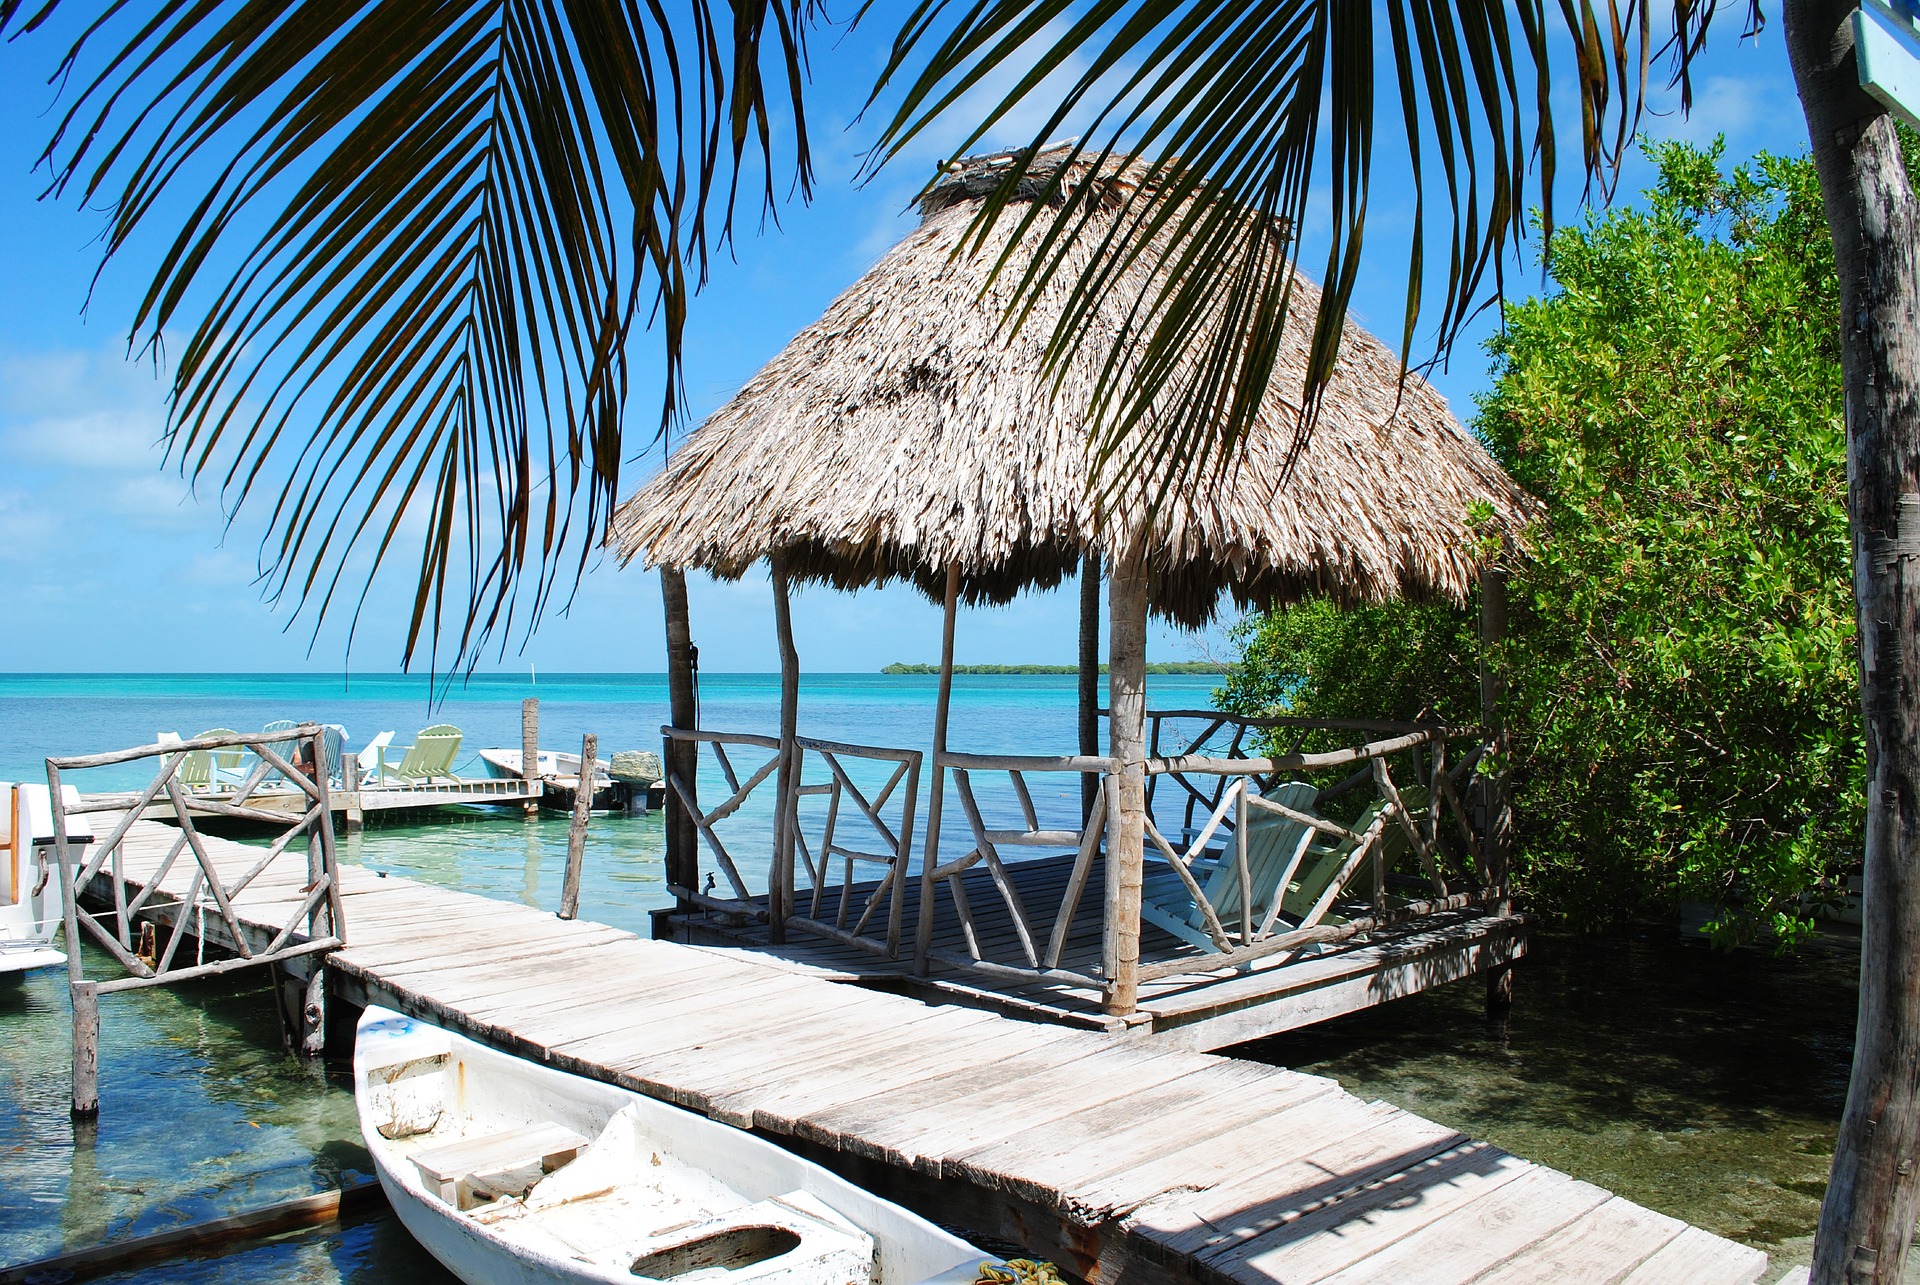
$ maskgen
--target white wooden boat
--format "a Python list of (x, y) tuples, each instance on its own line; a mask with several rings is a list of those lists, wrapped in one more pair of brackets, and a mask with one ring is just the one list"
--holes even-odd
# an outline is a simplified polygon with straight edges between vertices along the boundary
[(355, 1053), (355, 1091), (362, 1132), (391, 1205), (412, 1234), (451, 1272), (470, 1285), (672, 1280), (694, 1285), (902, 1285), (937, 1280), (947, 1285), (971, 1281), (990, 1256), (927, 1221), (747, 1132), (637, 1094), (532, 1063), (383, 1009), (368, 1008), (360, 1021)]
[[(0, 782), (0, 976), (65, 964), (68, 958), (52, 944), (63, 923), (64, 908), (48, 786)], [(69, 833), (74, 842), (84, 845), (92, 840), (86, 816), (69, 816)], [(65, 786), (62, 795), (71, 804), (78, 804), (78, 795), (72, 786)]]
[[(489, 748), (477, 751), (488, 777), (498, 779), (521, 779), (522, 749)], [(549, 750), (539, 750), (536, 759), (537, 775), (544, 778), (577, 778), (581, 764), (580, 755)], [(612, 782), (603, 759), (596, 767), (596, 788), (602, 788)]]

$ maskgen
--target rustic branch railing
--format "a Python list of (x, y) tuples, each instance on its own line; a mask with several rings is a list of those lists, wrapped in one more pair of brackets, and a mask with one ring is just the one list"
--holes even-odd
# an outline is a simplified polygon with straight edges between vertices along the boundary
[[(1114, 767), (1110, 759), (1084, 756), (1002, 756), (950, 753), (938, 756), (935, 770), (949, 772), (973, 839), (972, 847), (954, 860), (942, 862), (936, 849), (924, 853), (915, 971), (924, 972), (930, 960), (997, 977), (1097, 986), (1103, 984), (1096, 972), (1079, 972), (1061, 967), (1061, 957), (1106, 829), (1104, 778)], [(1063, 893), (1045, 933), (1029, 912), (1000, 852), (1003, 847), (1072, 849), (1076, 856)], [(1080, 828), (1043, 828), (1026, 777), (1045, 773), (1097, 774), (1103, 778), (1086, 825)], [(986, 958), (962, 876), (966, 870), (985, 862), (996, 893), (1008, 911), (1023, 964), (1010, 964)], [(1020, 827), (990, 828), (986, 821), (973, 786), (974, 773), (1005, 772), (1024, 821)], [(945, 882), (965, 947), (965, 954), (931, 946), (939, 889)]]
[[(902, 935), (906, 876), (913, 841), (922, 752), (847, 744), (797, 736), (790, 821), (797, 851), (805, 866), (811, 885), (805, 912), (789, 916), (789, 926), (898, 959)], [(803, 799), (823, 795), (829, 800), (817, 852), (807, 843), (799, 812)], [(891, 763), (896, 765), (870, 799), (853, 778), (848, 761)], [(886, 872), (858, 907), (853, 904), (857, 865), (861, 863), (883, 865)], [(879, 852), (846, 845), (840, 828), (844, 816), (880, 842)], [(804, 785), (804, 761), (809, 753), (818, 756), (831, 772), (831, 781)], [(844, 862), (831, 924), (822, 918), (835, 857)], [(886, 909), (884, 938), (871, 937), (866, 931), (883, 904)], [(886, 808), (898, 795), (898, 815), (890, 822)], [(851, 813), (842, 805), (851, 801)]]
[[(323, 728), (311, 723), (273, 732), (223, 734), (86, 756), (46, 759), (56, 852), (64, 895), (64, 916), (75, 1017), (74, 1111), (84, 1116), (97, 1108), (93, 1050), (97, 1042), (97, 995), (181, 981), (328, 952), (343, 946), (346, 936), (326, 778)], [(304, 835), (306, 842), (306, 881), (293, 911), (264, 946), (257, 946), (235, 908), (235, 899)], [(232, 880), (214, 863), (194, 820), (205, 814), (286, 827), (243, 874)], [(249, 749), (259, 761), (237, 790), (218, 801), (190, 794), (178, 777), (188, 754)], [(141, 890), (129, 897), (124, 841), (136, 822), (149, 815), (163, 796), (180, 833), (156, 868), (140, 873)], [(61, 774), (146, 760), (161, 761), (154, 779), (138, 793), (67, 799)], [(289, 826), (288, 813), (247, 806), (253, 795), (270, 778), (303, 794), (308, 806)], [(315, 966), (308, 985), (303, 1045), (310, 1054), (320, 1052), (325, 1004), (323, 971)], [(131, 975), (103, 983), (86, 980), (80, 947), (82, 929)], [(175, 963), (190, 923), (202, 948), (208, 943), (208, 909), (232, 958)], [(112, 830), (85, 846), (68, 833), (70, 815), (121, 812)], [(103, 917), (81, 904), (104, 875), (112, 908)], [(183, 892), (162, 886), (182, 857), (191, 852), (193, 868)], [(151, 927), (157, 923), (168, 927), (164, 947)]]
[[(717, 912), (766, 920), (768, 912), (753, 903), (753, 897), (730, 850), (716, 827), (735, 813), (779, 767), (782, 755), (779, 738), (745, 733), (719, 732), (663, 726), (660, 732), (670, 744), (675, 741), (693, 744), (696, 775), (700, 748), (709, 748), (731, 791), (727, 799), (707, 812), (700, 808), (697, 780), (685, 780), (672, 768), (673, 754), (666, 755), (666, 787), (680, 800), (700, 836), (704, 839), (734, 894), (734, 899), (715, 897), (703, 889), (670, 884), (668, 890), (683, 901)], [(770, 757), (742, 779), (728, 751), (729, 746), (770, 751)]]
[[(1240, 969), (1497, 900), (1504, 894), (1488, 865), (1473, 781), (1486, 750), (1483, 731), (1429, 723), (1241, 717), (1217, 711), (1152, 711), (1152, 747), (1178, 750), (1147, 759), (1148, 805), (1143, 831), (1148, 871), (1141, 916), (1180, 941), (1175, 953), (1138, 966), (1139, 981)], [(1072, 935), (1098, 861), (1106, 860), (1113, 760), (1094, 756), (987, 755), (947, 752), (934, 757), (966, 829), (953, 825), (923, 846), (912, 967), (922, 976), (937, 965), (1011, 982), (1109, 990), (1101, 956)], [(776, 814), (795, 845), (786, 926), (898, 959), (901, 952), (904, 894), (920, 791), (921, 752), (795, 737), (790, 789)], [(748, 887), (715, 826), (738, 810), (779, 767), (781, 742), (773, 737), (665, 728), (667, 739), (710, 747), (732, 792), (721, 805), (703, 813), (692, 782), (668, 779), (732, 887), (733, 899), (675, 885), (674, 894), (710, 910), (768, 920), (767, 901)], [(1071, 824), (1041, 814), (1034, 782), (1043, 775), (1094, 778), (1093, 807), (1082, 824), (1078, 790), (1051, 791), (1074, 800)], [(728, 754), (746, 745), (767, 752), (766, 761), (744, 778)], [(1021, 857), (1050, 855), (1061, 864), (1038, 881), (1019, 874)], [(1290, 749), (1258, 757), (1245, 751), (1260, 732)], [(802, 812), (816, 796), (825, 800), (824, 824), (802, 827)], [(801, 768), (810, 754), (824, 763), (830, 779), (806, 783)], [(1410, 904), (1390, 904), (1389, 887), (1420, 897)], [(1199, 735), (1176, 730), (1178, 720), (1198, 720)], [(1329, 734), (1368, 738), (1328, 747)], [(879, 879), (859, 877), (862, 865), (883, 867)], [(1224, 740), (1227, 754), (1205, 752)]]
[[(1176, 956), (1140, 966), (1138, 980), (1219, 972), (1339, 943), (1428, 916), (1450, 913), (1494, 899), (1475, 814), (1464, 801), (1485, 740), (1479, 729), (1372, 720), (1244, 719), (1218, 712), (1164, 711), (1151, 713), (1157, 744), (1166, 724), (1185, 717), (1203, 720), (1201, 734), (1175, 742), (1179, 753), (1153, 756), (1146, 765), (1150, 790), (1144, 832), (1153, 891), (1142, 913), (1184, 943)], [(1114, 764), (1104, 758), (953, 754), (939, 756), (969, 826), (970, 847), (954, 858), (935, 850), (924, 855), (917, 967), (937, 963), (1002, 979), (1104, 988), (1108, 983), (1097, 963), (1063, 963), (1063, 951), (1097, 859), (1105, 859), (1107, 778)], [(1049, 829), (1037, 814), (1027, 777), (1041, 772), (1098, 775), (1100, 794), (1084, 829)], [(1058, 905), (1037, 916), (1005, 856), (1014, 848), (1072, 849), (1073, 864)], [(983, 863), (1005, 912), (997, 942), (988, 942), (961, 875)], [(1004, 795), (1021, 810), (1021, 824), (999, 828), (982, 813), (976, 776), (1004, 772)], [(1423, 900), (1392, 908), (1386, 894), (1401, 860), (1417, 860)], [(1255, 730), (1290, 729), (1293, 748), (1283, 754), (1256, 757), (1243, 752)], [(1262, 815), (1291, 822), (1284, 840), (1255, 857), (1249, 841)], [(1299, 747), (1311, 736), (1330, 732), (1366, 735), (1362, 743), (1308, 751)], [(962, 949), (935, 949), (936, 916), (956, 921)], [(1336, 906), (1361, 906), (1360, 918), (1328, 922)], [(1222, 738), (1233, 753), (1223, 756), (1197, 752)], [(1467, 754), (1450, 757), (1449, 747), (1470, 742)], [(1347, 796), (1362, 789), (1373, 797), (1363, 804)]]

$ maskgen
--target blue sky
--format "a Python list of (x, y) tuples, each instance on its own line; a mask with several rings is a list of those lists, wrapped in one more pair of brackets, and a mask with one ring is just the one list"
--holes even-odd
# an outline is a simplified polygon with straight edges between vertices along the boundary
[[(38, 198), (45, 177), (29, 171), (53, 123), (54, 91), (45, 83), (65, 45), (58, 31), (0, 43), (0, 423), (0, 576), (8, 609), (0, 615), (0, 670), (339, 670), (349, 663), (344, 630), (331, 624), (315, 639), (309, 621), (263, 603), (254, 577), (259, 529), (247, 511), (230, 527), (215, 494), (192, 495), (177, 473), (162, 468), (163, 385), (151, 364), (126, 361), (126, 326), (143, 280), (138, 262), (117, 263), (94, 285), (100, 215)], [(747, 226), (693, 310), (686, 366), (694, 421), (720, 404), (911, 225), (905, 207), (913, 191), (962, 132), (958, 118), (864, 188), (852, 183), (874, 124), (854, 121), (882, 55), (894, 7), (883, 2), (864, 29), (816, 40), (810, 101), (819, 175), (818, 197), (810, 207), (786, 206), (777, 228)], [(1690, 119), (1671, 112), (1648, 119), (1651, 136), (1727, 137), (1730, 155), (1804, 150), (1804, 128), (1778, 28), (1738, 43), (1738, 12), (1723, 14)], [(567, 614), (547, 617), (527, 647), (482, 668), (656, 671), (664, 667), (657, 577), (606, 563), (589, 572)], [(890, 661), (938, 658), (939, 610), (904, 588), (847, 595), (816, 588), (800, 593), (794, 610), (802, 664), (823, 671), (870, 671)], [(1078, 604), (1071, 585), (997, 609), (965, 613), (958, 629), (957, 657), (963, 662), (1072, 661)], [(704, 666), (715, 671), (777, 669), (765, 578), (692, 584), (692, 619)], [(1384, 336), (1398, 335), (1411, 200), (1392, 183), (1396, 157), (1386, 153), (1373, 199), (1368, 266), (1357, 295), (1358, 318)], [(350, 654), (355, 672), (396, 668), (412, 589), (406, 556), (374, 591)], [(1435, 380), (1463, 419), (1486, 384), (1488, 317)], [(1199, 637), (1162, 629), (1151, 640), (1152, 658), (1174, 660), (1225, 652), (1221, 630)], [(631, 423), (638, 443), (652, 422), (658, 386), (637, 379)], [(625, 465), (623, 491), (628, 493), (658, 466), (658, 452)], [(1523, 266), (1509, 276), (1517, 292), (1537, 289), (1537, 271)], [(1630, 195), (1647, 174), (1635, 165), (1620, 188)], [(1572, 216), (1577, 182), (1559, 198), (1563, 219)], [(1026, 141), (1016, 127), (995, 142)]]

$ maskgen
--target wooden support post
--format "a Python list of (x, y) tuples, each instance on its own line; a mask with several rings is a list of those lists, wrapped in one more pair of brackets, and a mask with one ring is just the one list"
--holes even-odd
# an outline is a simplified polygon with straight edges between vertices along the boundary
[[(307, 771), (314, 784), (319, 817), (309, 835), (308, 846), (309, 888), (327, 879), (330, 894), (309, 912), (307, 930), (310, 941), (344, 934), (344, 925), (338, 920), (339, 880), (332, 827), (324, 741), (319, 732), (309, 739), (303, 759), (294, 765)], [(327, 986), (324, 956), (311, 959), (302, 1016), (304, 1025), (300, 1053), (312, 1058), (324, 1054), (327, 1024)]]
[[(538, 760), (538, 745), (539, 701), (537, 697), (523, 698), (522, 707), (522, 780), (534, 781), (539, 779)], [(523, 816), (532, 817), (538, 815), (539, 799), (533, 798), (523, 802)]]
[(937, 867), (943, 805), (945, 772), (939, 760), (946, 751), (952, 681), (957, 602), (960, 583), (960, 569), (958, 563), (949, 563), (943, 605), (942, 651), (934, 721), (926, 835), (924, 843), (921, 889), (915, 935), (914, 973), (923, 976), (927, 974), (934, 926), (934, 904), (937, 883), (933, 873)]
[[(71, 1114), (77, 1118), (90, 1118), (97, 1115), (99, 1107), (97, 1081), (100, 1024), (96, 983), (75, 979), (71, 983), (73, 1054)], [(69, 941), (68, 950), (78, 956), (77, 942)]]
[[(1487, 567), (1480, 574), (1481, 696), (1482, 716), (1490, 742), (1491, 770), (1481, 776), (1483, 831), (1482, 848), (1486, 864), (1492, 913), (1503, 915), (1511, 912), (1509, 874), (1512, 822), (1510, 751), (1504, 718), (1505, 680), (1500, 654), (1507, 627), (1506, 571)], [(1513, 971), (1510, 962), (1492, 965), (1487, 972), (1487, 1009), (1494, 1016), (1505, 1011), (1513, 1001)]]
[(588, 733), (583, 736), (578, 777), (568, 836), (567, 855), (558, 918), (570, 920), (577, 916), (580, 882), (593, 793), (593, 782), (597, 772), (597, 734)]
[(781, 666), (780, 755), (776, 787), (775, 843), (769, 888), (769, 931), (772, 944), (784, 944), (786, 937), (786, 920), (793, 912), (794, 826), (797, 822), (795, 805), (797, 797), (797, 713), (799, 662), (792, 633), (789, 584), (782, 555), (776, 553), (771, 560), (775, 618)]
[(343, 754), (342, 765), (342, 782), (347, 795), (345, 811), (345, 827), (349, 834), (362, 832), (364, 825), (364, 813), (360, 796), (360, 767), (358, 754)]
[(1112, 1015), (1130, 1015), (1137, 1007), (1145, 811), (1144, 677), (1147, 605), (1147, 577), (1143, 553), (1133, 552), (1112, 561), (1108, 583), (1110, 619), (1109, 706), (1110, 753), (1114, 763), (1111, 780), (1104, 913), (1103, 960), (1106, 982), (1103, 1010)]
[[(691, 730), (697, 727), (697, 652), (691, 641), (687, 589), (684, 573), (674, 567), (660, 568), (665, 624), (671, 726)], [(664, 796), (665, 872), (668, 885), (692, 890), (699, 887), (698, 830), (692, 814), (675, 789), (667, 788)], [(698, 765), (698, 745), (692, 742), (668, 739), (663, 744), (663, 769), (691, 790), (695, 789)], [(676, 909), (690, 914), (696, 908), (683, 898)]]
[[(1078, 672), (1078, 753), (1091, 758), (1100, 755), (1099, 697), (1100, 617), (1100, 559), (1097, 552), (1089, 551), (1083, 557), (1080, 574), (1080, 606)], [(1099, 786), (1098, 778), (1081, 774), (1082, 825), (1089, 824)]]

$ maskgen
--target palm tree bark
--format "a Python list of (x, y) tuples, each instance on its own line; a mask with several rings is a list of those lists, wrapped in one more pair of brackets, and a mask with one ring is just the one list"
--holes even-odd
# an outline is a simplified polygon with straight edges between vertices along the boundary
[[(693, 728), (697, 723), (696, 671), (698, 654), (692, 644), (685, 572), (674, 567), (660, 568), (666, 632), (670, 721), (674, 727)], [(671, 786), (665, 793), (666, 878), (669, 885), (698, 891), (697, 831), (692, 816)], [(665, 769), (692, 788), (697, 773), (697, 746), (690, 742), (669, 739), (664, 746)], [(692, 911), (692, 903), (682, 900), (680, 910)]]
[(1859, 1012), (1852, 1075), (1815, 1247), (1813, 1282), (1898, 1282), (1920, 1203), (1914, 1160), (1920, 1145), (1920, 258), (1920, 207), (1909, 183), (1892, 118), (1858, 86), (1847, 0), (1800, 0), (1785, 5), (1786, 34), (1836, 252), (1841, 298), (1841, 345), (1868, 782)]

